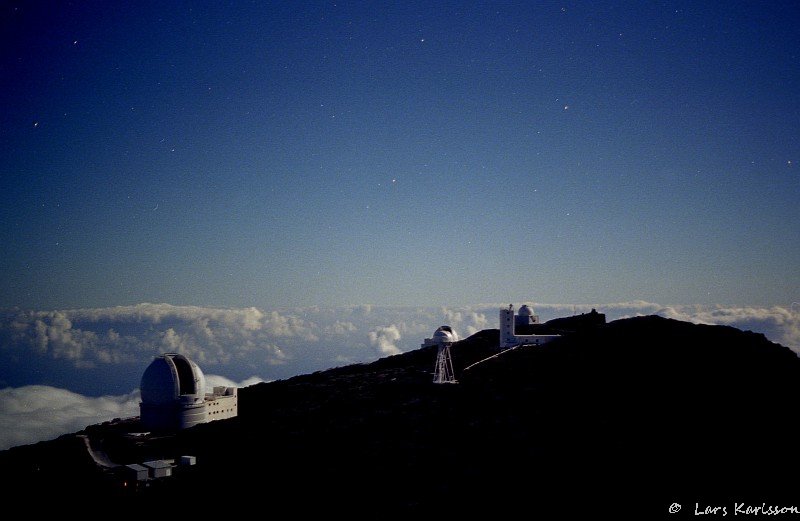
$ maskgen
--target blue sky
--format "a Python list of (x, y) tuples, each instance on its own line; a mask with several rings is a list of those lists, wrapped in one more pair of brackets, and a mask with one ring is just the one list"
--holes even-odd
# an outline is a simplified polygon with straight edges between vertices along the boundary
[(10, 426), (0, 448), (78, 429), (75, 425), (136, 412), (138, 380), (150, 359), (167, 350), (193, 357), (213, 380), (240, 383), (281, 378), (414, 349), (441, 324), (451, 324), (462, 336), (495, 325), (500, 305), (531, 303), (544, 320), (596, 308), (611, 319), (650, 313), (697, 322), (727, 324), (764, 333), (774, 341), (800, 351), (800, 10), (794, 2), (150, 2), (9, 2), (0, 7), (0, 401), (0, 426)]
[(0, 136), (0, 241), (0, 306), (45, 309), (96, 307), (154, 302), (204, 306), (409, 305), (458, 305), (533, 298), (545, 302), (586, 302), (642, 299), (675, 304), (786, 305), (800, 299), (800, 181), (797, 170), (800, 159), (800, 9), (790, 2), (499, 2), (495, 3), (205, 2), (65, 3), (13, 2), (3, 7)]

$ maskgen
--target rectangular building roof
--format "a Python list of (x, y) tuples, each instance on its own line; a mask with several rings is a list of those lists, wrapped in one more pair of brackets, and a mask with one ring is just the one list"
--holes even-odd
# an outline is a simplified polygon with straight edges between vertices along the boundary
[(154, 469), (161, 468), (172, 467), (172, 464), (164, 460), (153, 460), (151, 461), (143, 462), (144, 466)]

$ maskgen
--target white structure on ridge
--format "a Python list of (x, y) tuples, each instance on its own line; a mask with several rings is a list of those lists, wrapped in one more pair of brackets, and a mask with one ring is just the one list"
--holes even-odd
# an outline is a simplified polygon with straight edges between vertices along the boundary
[(512, 303), (506, 308), (502, 308), (499, 315), (500, 323), (500, 349), (506, 349), (512, 347), (523, 345), (539, 345), (550, 341), (561, 336), (552, 334), (548, 335), (535, 334), (519, 335), (516, 334), (516, 327), (529, 325), (540, 324), (539, 318), (527, 304), (521, 306), (517, 315), (514, 314), (514, 308)]
[(450, 350), (452, 343), (458, 341), (458, 336), (450, 326), (440, 326), (434, 333), (432, 338), (426, 338), (421, 347), (438, 346), (437, 357), (434, 373), (433, 383), (456, 383)]
[(140, 386), (141, 397), (140, 408), (140, 422), (145, 429), (156, 431), (173, 431), (190, 427), (210, 421), (235, 417), (238, 413), (238, 393), (236, 387), (215, 386), (212, 393), (206, 393), (206, 384), (204, 375), (196, 363), (183, 355), (174, 353), (168, 353), (156, 357), (143, 374)]

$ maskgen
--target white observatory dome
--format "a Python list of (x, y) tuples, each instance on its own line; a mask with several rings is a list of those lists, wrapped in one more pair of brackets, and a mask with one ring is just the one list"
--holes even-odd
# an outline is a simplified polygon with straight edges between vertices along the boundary
[(450, 326), (441, 326), (435, 331), (433, 335), (433, 339), (437, 344), (446, 343), (450, 343), (454, 342), (458, 340), (458, 336), (452, 329)]
[(533, 310), (526, 304), (521, 306), (518, 312), (518, 315), (523, 316), (533, 316), (534, 314)]
[(193, 361), (183, 355), (169, 353), (157, 357), (147, 368), (142, 377), (140, 387), (142, 403), (156, 405), (165, 405), (179, 401), (188, 402), (203, 401), (205, 394), (205, 378), (203, 373)]
[(438, 344), (452, 342), (450, 333), (441, 330), (437, 330), (433, 335), (433, 340)]
[(206, 421), (205, 404), (205, 378), (199, 367), (191, 360), (183, 355), (172, 353), (168, 353), (157, 357), (153, 361), (146, 369), (142, 377), (140, 387), (141, 396), (140, 409), (140, 418), (143, 426), (148, 429), (162, 431), (187, 428)]

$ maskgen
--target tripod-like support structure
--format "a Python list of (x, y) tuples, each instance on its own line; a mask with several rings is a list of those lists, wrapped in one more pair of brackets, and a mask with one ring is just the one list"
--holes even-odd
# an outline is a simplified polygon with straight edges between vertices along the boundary
[(436, 383), (457, 383), (454, 373), (450, 349), (450, 343), (441, 343), (438, 348), (436, 363), (433, 382)]

